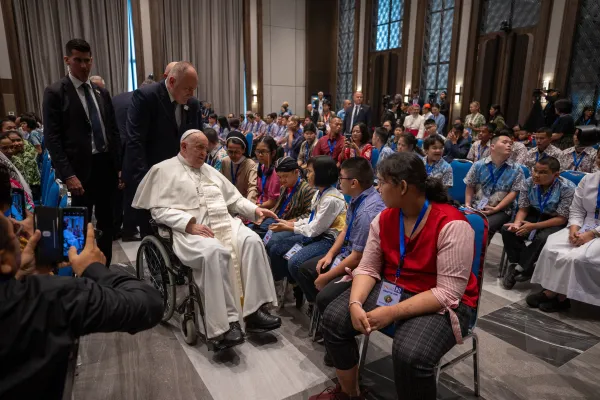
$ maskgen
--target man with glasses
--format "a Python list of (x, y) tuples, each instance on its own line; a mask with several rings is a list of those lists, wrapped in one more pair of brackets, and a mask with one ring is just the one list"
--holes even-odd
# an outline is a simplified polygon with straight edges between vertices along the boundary
[(246, 136), (238, 131), (233, 131), (228, 135), (226, 144), (228, 157), (222, 160), (221, 167), (221, 172), (238, 190), (242, 196), (255, 203), (258, 197), (257, 180), (257, 165), (253, 160), (247, 157), (247, 152), (248, 146)]

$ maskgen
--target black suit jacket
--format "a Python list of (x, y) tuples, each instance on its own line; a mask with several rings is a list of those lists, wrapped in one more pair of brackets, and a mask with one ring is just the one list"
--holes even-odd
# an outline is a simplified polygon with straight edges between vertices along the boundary
[(132, 99), (133, 95), (133, 91), (129, 92), (125, 92), (115, 96), (112, 98), (112, 102), (114, 110), (116, 122), (120, 137), (122, 146), (125, 146), (126, 140), (126, 125), (128, 109)]
[(127, 136), (123, 166), (123, 178), (126, 183), (138, 185), (151, 166), (177, 155), (179, 151), (181, 135), (189, 129), (200, 129), (199, 114), (199, 101), (195, 98), (190, 98), (182, 111), (181, 126), (177, 127), (174, 107), (170, 99), (164, 80), (157, 83), (141, 87), (133, 92), (132, 100), (128, 110), (127, 122), (126, 126)]
[[(45, 142), (49, 152), (58, 177), (63, 181), (75, 175), (83, 184), (91, 177), (92, 157), (92, 127), (81, 101), (69, 76), (65, 76), (45, 89), (43, 103), (43, 113)], [(92, 92), (96, 99), (105, 129), (108, 151), (112, 157), (116, 171), (121, 171), (121, 146), (112, 103), (109, 92), (92, 83)]]
[(313, 123), (314, 124), (316, 125), (319, 119), (319, 114), (318, 110), (313, 108), (313, 109), (310, 115), (310, 118)]
[[(354, 125), (361, 122), (366, 124), (368, 129), (371, 130), (372, 124), (372, 115), (371, 108), (367, 105), (361, 104), (359, 110), (356, 115), (354, 119)], [(350, 133), (352, 129), (352, 115), (354, 108), (355, 104), (353, 104), (347, 108), (343, 124), (343, 133)]]

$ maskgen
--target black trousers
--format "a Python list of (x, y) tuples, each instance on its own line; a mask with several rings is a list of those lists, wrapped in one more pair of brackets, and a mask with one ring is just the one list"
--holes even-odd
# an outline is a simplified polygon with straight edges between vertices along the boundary
[(139, 226), (139, 231), (142, 238), (149, 235), (152, 235), (152, 231), (149, 222), (151, 218), (150, 212), (147, 210), (143, 210), (135, 209), (131, 206), (139, 183), (133, 184), (131, 185), (126, 183), (123, 198), (123, 228), (122, 230), (123, 236), (134, 236), (138, 231), (137, 227)]
[(113, 204), (113, 231), (115, 235), (119, 233), (123, 224), (123, 206), (124, 202), (123, 201), (124, 196), (123, 194), (123, 190), (116, 189)]
[(301, 264), (298, 274), (298, 284), (302, 290), (308, 302), (312, 303), (316, 301), (317, 306), (322, 314), (329, 303), (330, 303), (348, 288), (351, 286), (351, 281), (336, 283), (341, 277), (336, 278), (331, 281), (319, 292), (315, 286), (314, 283), (318, 276), (316, 269), (317, 262), (324, 256), (317, 256)]
[[(510, 263), (517, 263), (524, 269), (523, 274), (529, 276), (533, 274), (535, 264), (549, 236), (563, 229), (566, 225), (553, 227), (537, 230), (532, 242), (528, 245), (524, 244), (529, 235), (521, 236), (517, 236), (515, 232), (511, 232), (505, 227), (502, 228), (501, 232), (505, 250)], [(531, 222), (537, 222), (539, 213), (531, 213), (527, 216), (526, 221)], [(549, 219), (544, 216), (541, 220)]]
[[(436, 400), (435, 366), (440, 360), (456, 343), (450, 320), (449, 314), (432, 313), (396, 322), (396, 329), (392, 349), (395, 384), (399, 400)], [(360, 333), (353, 328), (348, 305), (350, 296), (349, 288), (330, 303), (323, 314), (323, 334), (326, 347), (336, 369), (348, 370), (357, 365), (359, 358), (358, 348), (355, 337)], [(466, 335), (473, 310), (461, 302), (454, 311), (458, 317), (462, 335)], [(363, 304), (364, 311), (368, 312), (378, 307), (376, 303), (381, 287), (381, 280), (374, 287)], [(403, 291), (401, 301), (411, 298), (413, 294)]]
[(87, 207), (89, 221), (92, 221), (92, 214), (94, 213), (97, 221), (96, 228), (103, 233), (97, 240), (98, 246), (106, 258), (106, 266), (110, 265), (112, 256), (113, 224), (113, 216), (114, 196), (117, 189), (118, 181), (118, 175), (113, 164), (112, 158), (109, 153), (92, 154), (92, 168), (90, 178), (82, 184), (84, 191), (83, 196), (73, 196), (72, 201), (72, 207)]
[(501, 230), (504, 224), (508, 223), (510, 220), (510, 215), (509, 215), (503, 211), (501, 211), (487, 217), (488, 219), (488, 242), (490, 242), (495, 233)]

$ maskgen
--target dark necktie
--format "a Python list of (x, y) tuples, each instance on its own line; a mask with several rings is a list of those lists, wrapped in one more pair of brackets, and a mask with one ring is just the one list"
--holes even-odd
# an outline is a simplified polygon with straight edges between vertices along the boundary
[(89, 118), (91, 122), (94, 143), (97, 151), (100, 152), (104, 152), (106, 149), (106, 145), (103, 133), (102, 128), (101, 122), (98, 110), (93, 100), (87, 82), (82, 85), (84, 92), (88, 110)]

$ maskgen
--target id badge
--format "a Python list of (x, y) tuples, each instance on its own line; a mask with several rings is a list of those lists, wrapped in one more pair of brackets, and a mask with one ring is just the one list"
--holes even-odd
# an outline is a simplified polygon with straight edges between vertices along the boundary
[(303, 247), (301, 244), (297, 243), (285, 254), (283, 258), (287, 260), (288, 260), (301, 250)]
[(332, 264), (331, 269), (335, 268), (340, 264), (343, 259), (343, 258), (340, 253), (334, 260)]
[(489, 199), (488, 197), (484, 197), (478, 202), (477, 209), (478, 210), (482, 210), (488, 205)]
[(376, 305), (381, 306), (389, 306), (397, 304), (400, 302), (402, 292), (402, 288), (390, 282), (385, 282), (385, 280), (382, 284)]
[(579, 233), (584, 233), (589, 231), (594, 230), (599, 226), (600, 226), (600, 220), (595, 220), (593, 224), (584, 224), (582, 228), (579, 231)]
[(537, 232), (537, 230), (535, 229), (531, 231), (528, 237), (528, 241), (532, 242)]
[(264, 237), (263, 238), (263, 242), (266, 246), (270, 240), (272, 236), (273, 232), (272, 230), (268, 230)]

